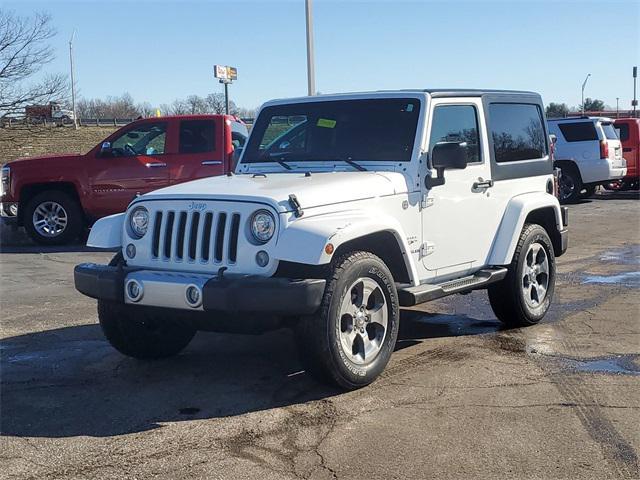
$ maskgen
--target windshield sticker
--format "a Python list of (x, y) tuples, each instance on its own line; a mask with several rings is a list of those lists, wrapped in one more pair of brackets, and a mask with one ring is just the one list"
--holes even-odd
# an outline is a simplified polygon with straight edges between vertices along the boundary
[(407, 113), (408, 112), (412, 112), (413, 110), (414, 105), (412, 104), (408, 104), (406, 108)]
[(337, 122), (334, 120), (329, 119), (319, 118), (317, 122), (317, 126), (319, 127), (328, 128), (333, 128), (335, 127)]

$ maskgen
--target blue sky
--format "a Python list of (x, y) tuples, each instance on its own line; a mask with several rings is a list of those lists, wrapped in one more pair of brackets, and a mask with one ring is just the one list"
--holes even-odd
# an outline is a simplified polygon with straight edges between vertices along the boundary
[[(580, 103), (580, 86), (587, 73), (592, 73), (584, 95), (599, 98), (614, 107), (618, 96), (621, 108), (629, 108), (632, 92), (631, 66), (640, 64), (640, 0), (578, 1), (413, 1), (344, 1), (315, 0), (316, 88), (323, 93), (384, 89), (442, 87), (507, 88), (539, 91), (546, 102), (561, 101), (573, 106)], [(240, 106), (255, 107), (267, 99), (306, 94), (306, 56), (303, 0), (225, 1), (63, 1), (0, 0), (0, 6), (25, 16), (41, 10), (51, 13), (58, 33), (54, 43), (58, 58), (46, 68), (50, 72), (68, 72), (68, 41), (72, 31), (77, 28), (75, 48), (76, 79), (81, 95), (88, 98), (130, 93), (136, 101), (148, 101), (155, 105), (192, 95), (223, 91), (212, 75), (214, 63), (237, 66), (240, 79), (230, 87), (231, 98)]]

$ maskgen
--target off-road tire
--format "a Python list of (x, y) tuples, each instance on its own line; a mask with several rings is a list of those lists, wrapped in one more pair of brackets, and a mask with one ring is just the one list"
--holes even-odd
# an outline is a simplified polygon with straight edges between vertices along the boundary
[[(390, 271), (381, 259), (372, 253), (361, 251), (354, 251), (342, 255), (333, 262), (321, 304), (316, 315), (301, 318), (295, 327), (296, 338), (301, 359), (308, 372), (318, 380), (331, 383), (345, 389), (352, 390), (368, 385), (378, 377), (385, 367), (395, 347), (399, 328), (399, 311), (396, 287)], [(350, 289), (353, 283), (362, 278), (371, 279), (377, 283), (384, 297), (387, 314), (387, 326), (385, 335), (377, 354), (369, 364), (362, 366), (352, 362), (343, 352), (340, 342), (341, 304), (347, 295), (351, 295)]]
[[(576, 203), (580, 198), (580, 193), (583, 189), (583, 183), (578, 169), (573, 165), (564, 164), (560, 167), (561, 169), (560, 186), (559, 184), (560, 192), (560, 203), (567, 204)], [(563, 193), (563, 186), (567, 181), (571, 182), (574, 186), (573, 190), (568, 194)]]
[[(519, 327), (537, 324), (545, 315), (552, 301), (554, 292), (556, 275), (554, 250), (548, 234), (544, 228), (537, 224), (525, 224), (516, 247), (512, 262), (508, 268), (507, 276), (502, 280), (488, 287), (488, 294), (491, 306), (497, 318), (508, 327)], [(530, 246), (535, 243), (539, 243), (544, 248), (548, 261), (548, 286), (545, 297), (537, 308), (532, 308), (525, 300), (522, 285), (524, 270), (526, 263), (526, 255)]]
[[(49, 190), (37, 194), (28, 201), (22, 218), (26, 232), (33, 241), (41, 245), (62, 245), (70, 243), (77, 239), (83, 228), (84, 224), (84, 217), (82, 209), (76, 200), (67, 193), (57, 190)], [(34, 211), (40, 206), (47, 202), (53, 202), (61, 206), (66, 214), (66, 225), (63, 231), (55, 236), (46, 236), (40, 233), (36, 228), (33, 222)]]

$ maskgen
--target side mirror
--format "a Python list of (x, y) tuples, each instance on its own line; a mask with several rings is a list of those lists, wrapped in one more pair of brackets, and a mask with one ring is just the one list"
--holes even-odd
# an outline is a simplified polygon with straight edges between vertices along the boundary
[(465, 169), (467, 165), (467, 154), (466, 150), (467, 142), (439, 142), (434, 147), (432, 151), (431, 160), (432, 167), (436, 170), (437, 177), (425, 177), (425, 185), (428, 189), (445, 184), (444, 173), (444, 169)]
[(552, 145), (555, 145), (557, 141), (557, 136), (555, 134), (551, 134), (549, 135), (550, 139)]
[(103, 142), (101, 146), (100, 152), (100, 156), (111, 156), (112, 151), (112, 147), (111, 142)]

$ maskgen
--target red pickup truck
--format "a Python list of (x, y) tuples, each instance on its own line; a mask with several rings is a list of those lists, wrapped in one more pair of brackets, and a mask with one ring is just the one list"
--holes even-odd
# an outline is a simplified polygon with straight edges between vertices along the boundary
[(623, 118), (614, 120), (614, 127), (618, 132), (622, 144), (623, 152), (623, 156), (627, 163), (627, 175), (618, 182), (618, 188), (625, 190), (637, 189), (639, 185), (640, 175), (640, 119), (636, 118)]
[(1, 168), (0, 212), (3, 222), (24, 226), (31, 238), (40, 244), (53, 245), (68, 243), (76, 239), (83, 229), (98, 218), (123, 211), (137, 195), (174, 184), (203, 177), (220, 175), (233, 170), (235, 161), (234, 150), (242, 147), (248, 135), (247, 127), (236, 117), (223, 115), (194, 115), (140, 119), (118, 130), (84, 155), (59, 155), (13, 160)]

